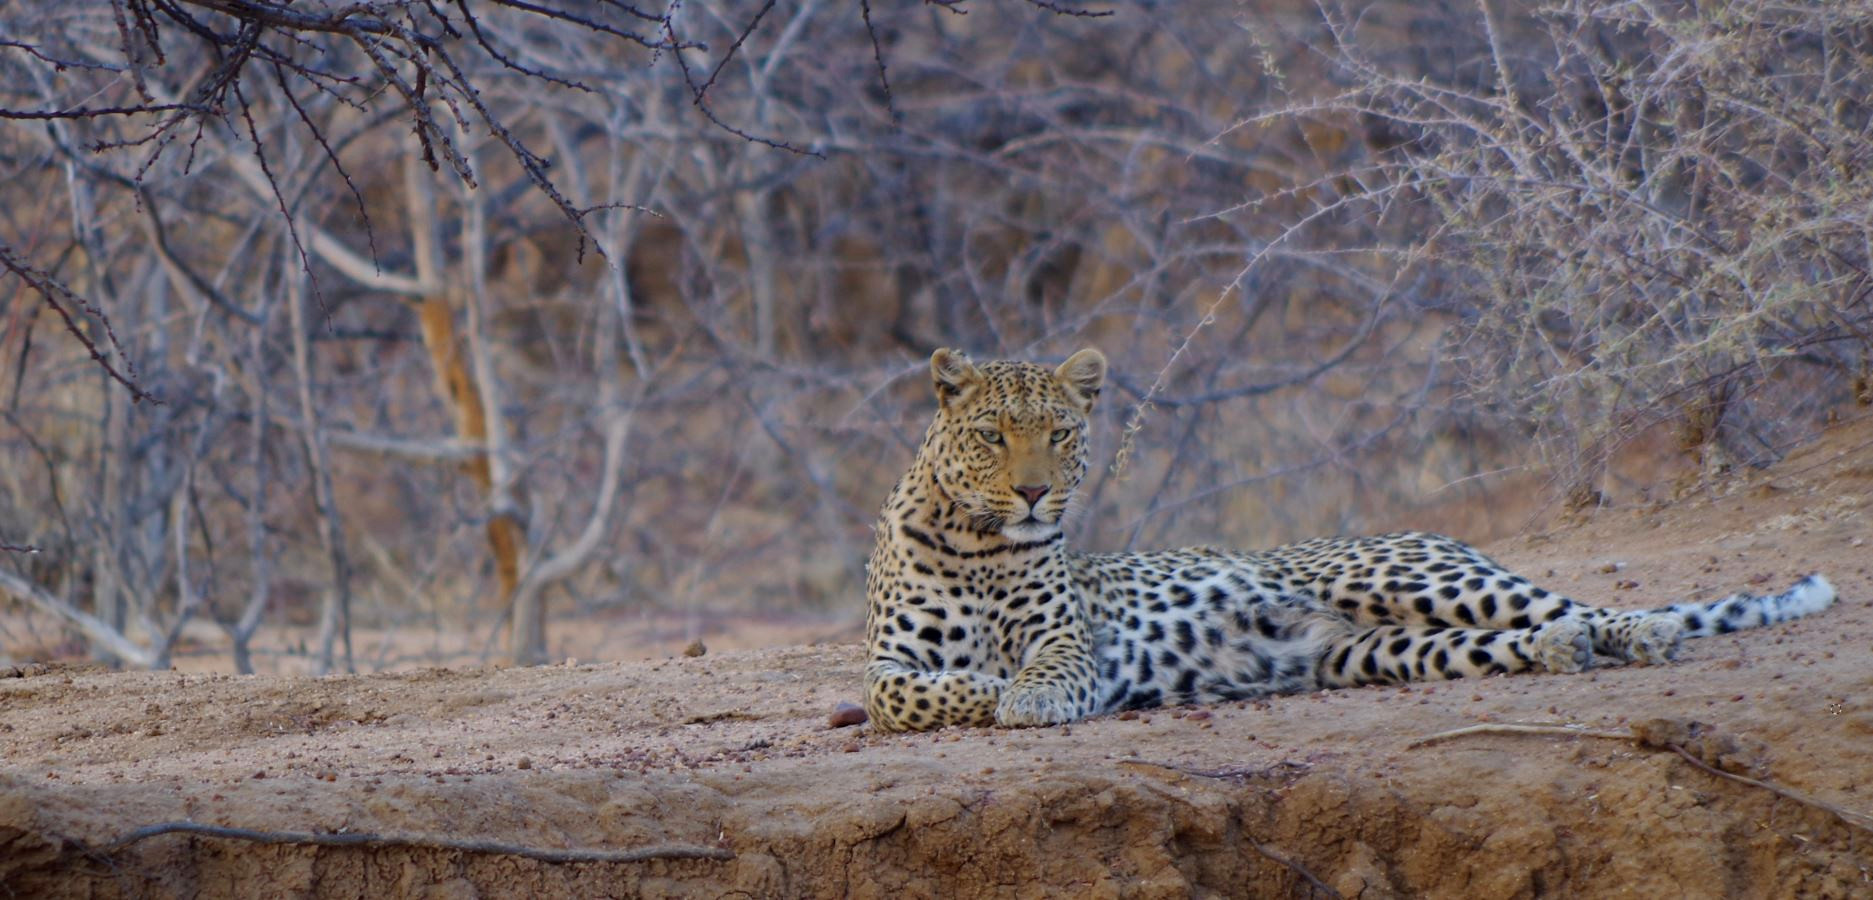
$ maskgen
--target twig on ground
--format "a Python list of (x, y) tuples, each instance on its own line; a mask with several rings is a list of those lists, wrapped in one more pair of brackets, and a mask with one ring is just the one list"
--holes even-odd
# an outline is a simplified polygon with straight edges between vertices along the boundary
[(1714, 767), (1677, 744), (1669, 744), (1669, 748), (1698, 768), (1710, 774), (1760, 788), (1792, 801), (1830, 813), (1848, 826), (1873, 833), (1873, 816), (1852, 811), (1816, 798), (1809, 797), (1793, 790), (1737, 773), (1730, 772)]
[(515, 857), (550, 863), (626, 863), (653, 860), (690, 859), (726, 861), (735, 858), (734, 852), (725, 848), (691, 845), (656, 845), (625, 850), (595, 848), (563, 849), (540, 848), (494, 841), (457, 839), (437, 836), (359, 832), (336, 833), (268, 831), (183, 821), (170, 821), (137, 828), (100, 849), (101, 853), (108, 855), (145, 839), (175, 833), (258, 843), (342, 847), (347, 846), (392, 847), (444, 850)]
[(1278, 851), (1251, 838), (1247, 843), (1257, 854), (1290, 870), (1309, 883), (1314, 890), (1334, 900), (1339, 900), (1344, 896), (1322, 881), (1307, 869)]
[[(1304, 764), (1284, 762), (1275, 767), (1204, 770), (1133, 757), (1115, 760), (1120, 764), (1141, 765), (1203, 778), (1230, 779), (1260, 777), (1275, 777), (1277, 768), (1286, 768), (1295, 773), (1309, 768)], [(1245, 834), (1248, 844), (1257, 854), (1290, 870), (1306, 881), (1313, 889), (1326, 896), (1337, 900), (1343, 896), (1286, 854)]]
[[(1308, 767), (1305, 763), (1283, 762), (1274, 766), (1259, 768), (1239, 767), (1211, 770), (1196, 769), (1175, 764), (1132, 757), (1115, 760), (1121, 764), (1142, 765), (1176, 772), (1197, 777), (1218, 779), (1249, 778), (1261, 777), (1266, 778), (1278, 777), (1283, 774), (1299, 774), (1306, 771)], [(1284, 768), (1286, 773), (1276, 771)]]
[(1483, 723), (1434, 734), (1420, 738), (1407, 745), (1408, 750), (1440, 741), (1477, 734), (1494, 733), (1559, 735), (1613, 739), (1636, 740), (1636, 736), (1630, 732), (1589, 730), (1585, 726), (1562, 724), (1539, 724)]

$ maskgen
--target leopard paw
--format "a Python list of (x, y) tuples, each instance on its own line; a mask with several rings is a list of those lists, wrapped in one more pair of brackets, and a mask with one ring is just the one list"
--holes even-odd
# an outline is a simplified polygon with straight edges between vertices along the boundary
[(1660, 613), (1647, 616), (1633, 625), (1626, 644), (1624, 656), (1627, 660), (1644, 664), (1664, 664), (1674, 658), (1681, 644), (1686, 625), (1684, 618), (1676, 613)]
[(1039, 683), (1017, 683), (1002, 692), (995, 713), (996, 723), (1006, 727), (1027, 727), (1053, 725), (1077, 720), (1083, 715), (1066, 688), (1058, 685)]
[(1570, 618), (1563, 618), (1543, 624), (1534, 639), (1535, 660), (1541, 670), (1556, 673), (1576, 673), (1588, 668), (1592, 657), (1592, 646), (1587, 628), (1580, 622)]

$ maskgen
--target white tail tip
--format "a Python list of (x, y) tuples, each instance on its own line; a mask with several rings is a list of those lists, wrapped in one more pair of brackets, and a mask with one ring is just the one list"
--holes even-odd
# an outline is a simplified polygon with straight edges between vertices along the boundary
[(1817, 573), (1807, 576), (1778, 598), (1777, 611), (1790, 618), (1808, 615), (1825, 609), (1833, 603), (1837, 596), (1835, 588), (1824, 576)]

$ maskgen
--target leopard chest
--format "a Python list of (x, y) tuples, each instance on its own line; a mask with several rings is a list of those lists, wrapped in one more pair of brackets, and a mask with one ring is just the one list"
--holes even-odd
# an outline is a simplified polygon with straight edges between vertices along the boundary
[(1076, 618), (1062, 611), (1075, 601), (1063, 569), (1045, 560), (1017, 559), (974, 560), (953, 558), (941, 553), (898, 556), (888, 571), (874, 570), (871, 636), (873, 646), (924, 670), (975, 670), (1010, 678), (1024, 663), (1039, 633), (1054, 623)]

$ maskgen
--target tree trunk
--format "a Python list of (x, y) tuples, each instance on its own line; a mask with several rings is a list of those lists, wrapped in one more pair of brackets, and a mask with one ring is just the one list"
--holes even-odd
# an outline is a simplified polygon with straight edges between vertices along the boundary
[(311, 471), (320, 534), (331, 562), (333, 583), (327, 594), (321, 616), (318, 674), (328, 674), (334, 669), (334, 643), (342, 637), (345, 672), (355, 671), (351, 635), (351, 612), (350, 569), (318, 409), (312, 398), (311, 364), (306, 306), (304, 273), (298, 269), (299, 261), (295, 256), (286, 263), (287, 291), (300, 412), (306, 427), (303, 437), (308, 465)]
[[(438, 200), (431, 173), (413, 156), (406, 164), (405, 175), (418, 282), (439, 287), (421, 297), (416, 306), (423, 340), (436, 375), (438, 391), (448, 401), (459, 439), (484, 450), (462, 464), (462, 471), (473, 481), (488, 511), (486, 534), (495, 565), (498, 604), (504, 608), (515, 602), (526, 539), (510, 503), (500, 502), (505, 489), (496, 482), (493, 456), (502, 443), (491, 432), (489, 418), (476, 370), (462, 352), (455, 325), (455, 304), (471, 302), (464, 297), (450, 297), (446, 285), (437, 206)], [(536, 663), (544, 658), (544, 632), (529, 637), (537, 646), (538, 654), (519, 654), (520, 614), (514, 610), (515, 641), (510, 642), (510, 654), (518, 665)], [(478, 240), (478, 232), (465, 233), (464, 241)]]

